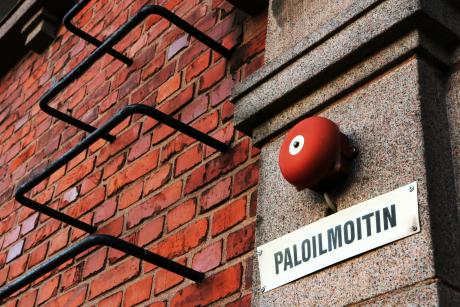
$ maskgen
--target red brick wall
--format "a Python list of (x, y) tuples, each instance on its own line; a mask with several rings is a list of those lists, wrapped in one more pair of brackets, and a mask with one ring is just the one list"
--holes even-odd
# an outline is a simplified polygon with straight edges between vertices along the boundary
[[(157, 1), (229, 47), (239, 46), (234, 58), (229, 62), (166, 21), (152, 16), (116, 46), (135, 59), (130, 68), (106, 55), (54, 100), (53, 105), (89, 123), (100, 125), (124, 105), (138, 103), (153, 105), (183, 121), (232, 145), (231, 153), (221, 154), (153, 120), (138, 115), (126, 120), (112, 131), (119, 137), (112, 145), (100, 140), (33, 190), (32, 198), (99, 226), (99, 232), (117, 236), (206, 273), (206, 281), (198, 284), (106, 247), (92, 249), (21, 290), (6, 302), (6, 306), (75, 306), (79, 305), (128, 306), (138, 304), (154, 306), (187, 306), (212, 304), (244, 307), (250, 304), (256, 197), (258, 151), (252, 147), (250, 139), (234, 130), (232, 122), (233, 106), (228, 99), (232, 86), (262, 65), (265, 40), (266, 16), (247, 17), (223, 0), (171, 0)], [(14, 188), (32, 173), (55, 160), (84, 137), (85, 133), (52, 118), (40, 110), (37, 101), (42, 94), (87, 56), (94, 48), (62, 28), (57, 39), (43, 55), (29, 54), (0, 81), (0, 286), (13, 280), (84, 236), (82, 232), (20, 206), (13, 198)], [(121, 0), (113, 1), (93, 0), (77, 19), (84, 29), (101, 38), (112, 32), (148, 1)]]

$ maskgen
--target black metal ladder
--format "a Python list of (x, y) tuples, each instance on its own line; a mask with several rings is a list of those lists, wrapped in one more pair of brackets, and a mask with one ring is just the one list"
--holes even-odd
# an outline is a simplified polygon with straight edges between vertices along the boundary
[[(79, 3), (64, 17), (65, 23), (69, 30), (90, 43), (98, 47), (84, 60), (64, 77), (41, 97), (39, 103), (41, 109), (48, 114), (80, 129), (90, 132), (94, 131), (96, 128), (50, 106), (49, 103), (62, 91), (75, 80), (85, 73), (92, 65), (106, 53), (110, 54), (128, 65), (133, 61), (112, 48), (117, 43), (129, 33), (133, 28), (139, 24), (146, 18), (151, 15), (157, 15), (161, 16), (177, 26), (209, 47), (227, 58), (231, 56), (232, 51), (226, 48), (196, 28), (165, 8), (157, 5), (147, 5), (143, 7), (121, 27), (113, 33), (103, 42), (100, 41), (87, 33), (76, 27), (70, 21), (90, 0), (84, 0)], [(115, 137), (107, 133), (100, 137), (112, 143), (115, 139)]]
[(64, 24), (73, 33), (97, 47), (91, 54), (42, 96), (39, 103), (42, 110), (48, 114), (85, 131), (90, 132), (84, 139), (58, 159), (18, 188), (15, 193), (15, 199), (22, 205), (89, 233), (89, 236), (60, 252), (45, 262), (34, 268), (0, 289), (0, 301), (79, 254), (95, 246), (108, 246), (158, 266), (199, 283), (206, 275), (195, 270), (125, 241), (110, 235), (94, 234), (97, 227), (42, 204), (26, 196), (32, 189), (98, 140), (102, 138), (111, 142), (116, 138), (108, 133), (125, 119), (135, 114), (140, 114), (150, 117), (175, 129), (223, 153), (229, 149), (227, 145), (196, 129), (152, 107), (145, 105), (130, 105), (123, 108), (99, 128), (94, 127), (60, 111), (48, 105), (63, 90), (92, 66), (99, 59), (107, 53), (128, 65), (132, 64), (133, 60), (112, 48), (137, 25), (150, 15), (155, 14), (163, 17), (228, 59), (232, 52), (170, 11), (158, 5), (146, 5), (123, 25), (103, 42), (73, 25), (71, 21), (91, 0), (82, 0), (73, 7), (64, 18)]

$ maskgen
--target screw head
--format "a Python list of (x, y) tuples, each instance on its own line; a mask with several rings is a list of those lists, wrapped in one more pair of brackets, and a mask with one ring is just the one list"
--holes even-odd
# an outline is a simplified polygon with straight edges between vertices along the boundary
[(262, 293), (265, 292), (266, 287), (264, 286), (262, 286), (260, 290)]
[(415, 190), (414, 186), (411, 185), (409, 188), (409, 192), (413, 192)]
[(262, 254), (262, 250), (257, 250), (256, 254), (258, 255), (256, 256), (261, 256)]
[(417, 231), (418, 229), (418, 227), (416, 226), (412, 226), (412, 231)]

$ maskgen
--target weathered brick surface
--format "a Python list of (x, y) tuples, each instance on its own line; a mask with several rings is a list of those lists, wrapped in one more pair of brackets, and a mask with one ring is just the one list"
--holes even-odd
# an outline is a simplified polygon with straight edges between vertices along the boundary
[[(232, 87), (263, 64), (266, 19), (263, 15), (253, 19), (240, 13), (225, 0), (160, 0), (157, 4), (165, 6), (215, 39), (236, 50), (231, 60), (227, 60), (159, 16), (151, 16), (115, 47), (133, 58), (134, 63), (129, 67), (106, 55), (57, 97), (52, 105), (98, 127), (125, 105), (139, 103), (150, 105), (228, 144), (232, 150), (223, 154), (155, 120), (139, 115), (126, 119), (110, 132), (118, 137), (114, 143), (99, 140), (32, 190), (30, 198), (97, 226), (98, 232), (113, 235), (206, 273), (206, 280), (199, 285), (155, 266), (107, 247), (90, 249), (2, 302), (2, 306), (130, 306), (138, 304), (152, 307), (205, 305), (213, 303), (219, 306), (247, 306), (251, 296), (251, 278), (254, 241), (258, 150), (253, 149), (249, 138), (234, 130), (232, 120), (234, 107), (229, 98)], [(83, 232), (21, 206), (14, 199), (14, 190), (32, 174), (42, 169), (78, 143), (86, 134), (42, 112), (37, 104), (40, 96), (95, 49), (61, 26), (56, 41), (41, 55), (29, 53), (12, 69), (0, 78), (0, 242), (0, 286), (6, 284), (87, 235)], [(97, 37), (104, 38), (121, 25), (147, 2), (130, 0), (110, 1), (91, 0), (90, 5), (76, 17), (75, 22)]]

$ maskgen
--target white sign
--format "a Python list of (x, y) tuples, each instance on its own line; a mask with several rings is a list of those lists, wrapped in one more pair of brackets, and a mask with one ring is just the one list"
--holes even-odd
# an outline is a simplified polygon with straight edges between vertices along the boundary
[(261, 284), (263, 291), (268, 291), (341, 261), (416, 233), (420, 231), (417, 195), (417, 184), (415, 182), (406, 186), (338, 212), (261, 246), (257, 248)]

